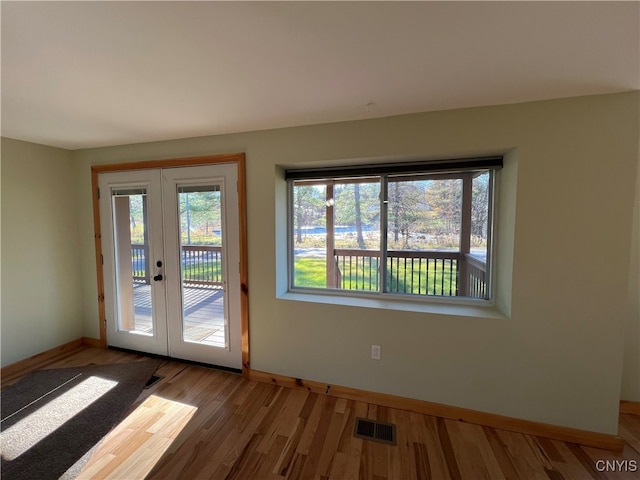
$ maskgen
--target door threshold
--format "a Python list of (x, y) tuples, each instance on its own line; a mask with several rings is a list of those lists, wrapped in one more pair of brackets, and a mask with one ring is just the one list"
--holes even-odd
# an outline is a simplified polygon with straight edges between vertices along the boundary
[(213, 364), (212, 364), (185, 359), (156, 354), (113, 346), (109, 346), (106, 348), (113, 350), (146, 356), (147, 357), (160, 359), (169, 361), (173, 361), (187, 364), (197, 366), (214, 369), (242, 375), (242, 369)]

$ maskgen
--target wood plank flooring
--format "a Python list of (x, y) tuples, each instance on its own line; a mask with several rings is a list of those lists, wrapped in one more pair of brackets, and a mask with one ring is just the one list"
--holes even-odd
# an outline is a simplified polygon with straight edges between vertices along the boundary
[[(128, 415), (103, 441), (81, 474), (82, 479), (319, 479), (538, 479), (542, 480), (583, 479), (640, 479), (640, 416), (620, 414), (620, 434), (625, 440), (625, 448), (621, 454), (454, 421), (247, 380), (238, 375), (172, 361), (164, 361), (157, 372), (165, 378), (142, 393)], [(45, 367), (58, 368), (96, 363), (125, 362), (144, 358), (134, 354), (82, 347)], [(397, 447), (355, 438), (352, 434), (356, 416), (397, 424)], [(3, 378), (3, 385), (13, 382), (28, 372), (18, 372), (10, 378)], [(616, 467), (616, 471), (605, 471), (606, 467)]]

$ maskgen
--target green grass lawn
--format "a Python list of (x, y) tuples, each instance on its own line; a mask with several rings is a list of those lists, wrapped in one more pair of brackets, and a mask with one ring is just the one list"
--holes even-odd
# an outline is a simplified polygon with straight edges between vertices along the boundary
[(220, 260), (209, 260), (200, 262), (183, 264), (182, 270), (183, 280), (188, 281), (210, 281), (217, 282), (222, 281), (222, 264)]
[(295, 258), (294, 265), (295, 276), (294, 281), (295, 286), (301, 287), (320, 288), (326, 288), (326, 263), (324, 258), (318, 258), (299, 257)]
[[(415, 270), (407, 270), (406, 275), (403, 268), (398, 274), (395, 270), (390, 274), (387, 284), (387, 291), (392, 292), (449, 296), (455, 295), (456, 287), (456, 267), (449, 262), (445, 262), (444, 268), (435, 269), (435, 264), (432, 263), (428, 271), (423, 267), (421, 271)], [(296, 257), (294, 268), (295, 274), (294, 285), (299, 287), (318, 288), (326, 288), (326, 263), (324, 258)], [(342, 271), (344, 288), (354, 290), (378, 291), (378, 275), (373, 275), (370, 282), (369, 278), (368, 267), (364, 272), (361, 266), (351, 271)]]

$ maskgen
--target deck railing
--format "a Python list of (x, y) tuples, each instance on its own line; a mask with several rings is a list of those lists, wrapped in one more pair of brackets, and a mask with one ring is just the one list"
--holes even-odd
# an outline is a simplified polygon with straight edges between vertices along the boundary
[[(484, 262), (470, 255), (462, 255), (458, 252), (426, 251), (392, 250), (387, 252), (387, 275), (385, 291), (389, 292), (422, 295), (451, 296), (467, 296), (475, 298), (485, 298), (486, 292), (485, 272), (487, 267)], [(336, 265), (336, 287), (347, 290), (379, 291), (380, 278), (379, 266), (380, 254), (379, 250), (334, 249), (334, 258)], [(468, 280), (466, 287), (459, 277), (465, 268)], [(466, 292), (460, 288), (469, 290)]]
[(468, 283), (469, 296), (475, 298), (486, 298), (487, 294), (486, 275), (486, 263), (479, 259), (468, 254), (465, 254), (465, 259), (467, 263)]
[[(386, 292), (422, 295), (451, 296), (466, 296), (474, 298), (486, 298), (487, 291), (486, 278), (486, 263), (474, 256), (457, 252), (394, 250), (387, 252), (387, 275)], [(336, 287), (347, 290), (378, 291), (380, 279), (379, 267), (380, 255), (379, 250), (334, 249), (334, 258), (336, 269)], [(222, 246), (189, 245), (182, 245), (182, 265), (184, 282), (193, 285), (222, 285)], [(145, 249), (143, 245), (132, 245), (133, 276), (135, 281), (149, 282), (149, 273), (145, 264)], [(460, 274), (466, 269), (467, 285), (460, 281)], [(467, 292), (460, 290), (466, 288)]]
[(223, 285), (222, 268), (222, 246), (182, 245), (182, 265), (183, 279), (184, 283), (195, 285)]
[[(222, 285), (222, 246), (190, 245), (183, 245), (181, 259), (183, 280), (185, 284), (216, 286)], [(132, 257), (133, 281), (149, 283), (150, 279), (150, 273), (147, 265), (144, 245), (134, 244), (132, 247)]]
[(147, 255), (146, 254), (146, 248), (144, 245), (136, 244), (131, 244), (132, 254), (132, 260), (133, 280), (139, 282), (143, 282), (148, 284), (150, 281), (150, 273), (147, 267), (146, 262)]

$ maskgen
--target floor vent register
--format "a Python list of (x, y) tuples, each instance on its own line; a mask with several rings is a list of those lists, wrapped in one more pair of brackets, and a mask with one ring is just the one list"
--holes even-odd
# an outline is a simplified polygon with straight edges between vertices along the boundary
[(356, 418), (353, 435), (355, 437), (378, 442), (390, 445), (396, 445), (396, 426), (393, 424), (384, 423), (362, 418)]

